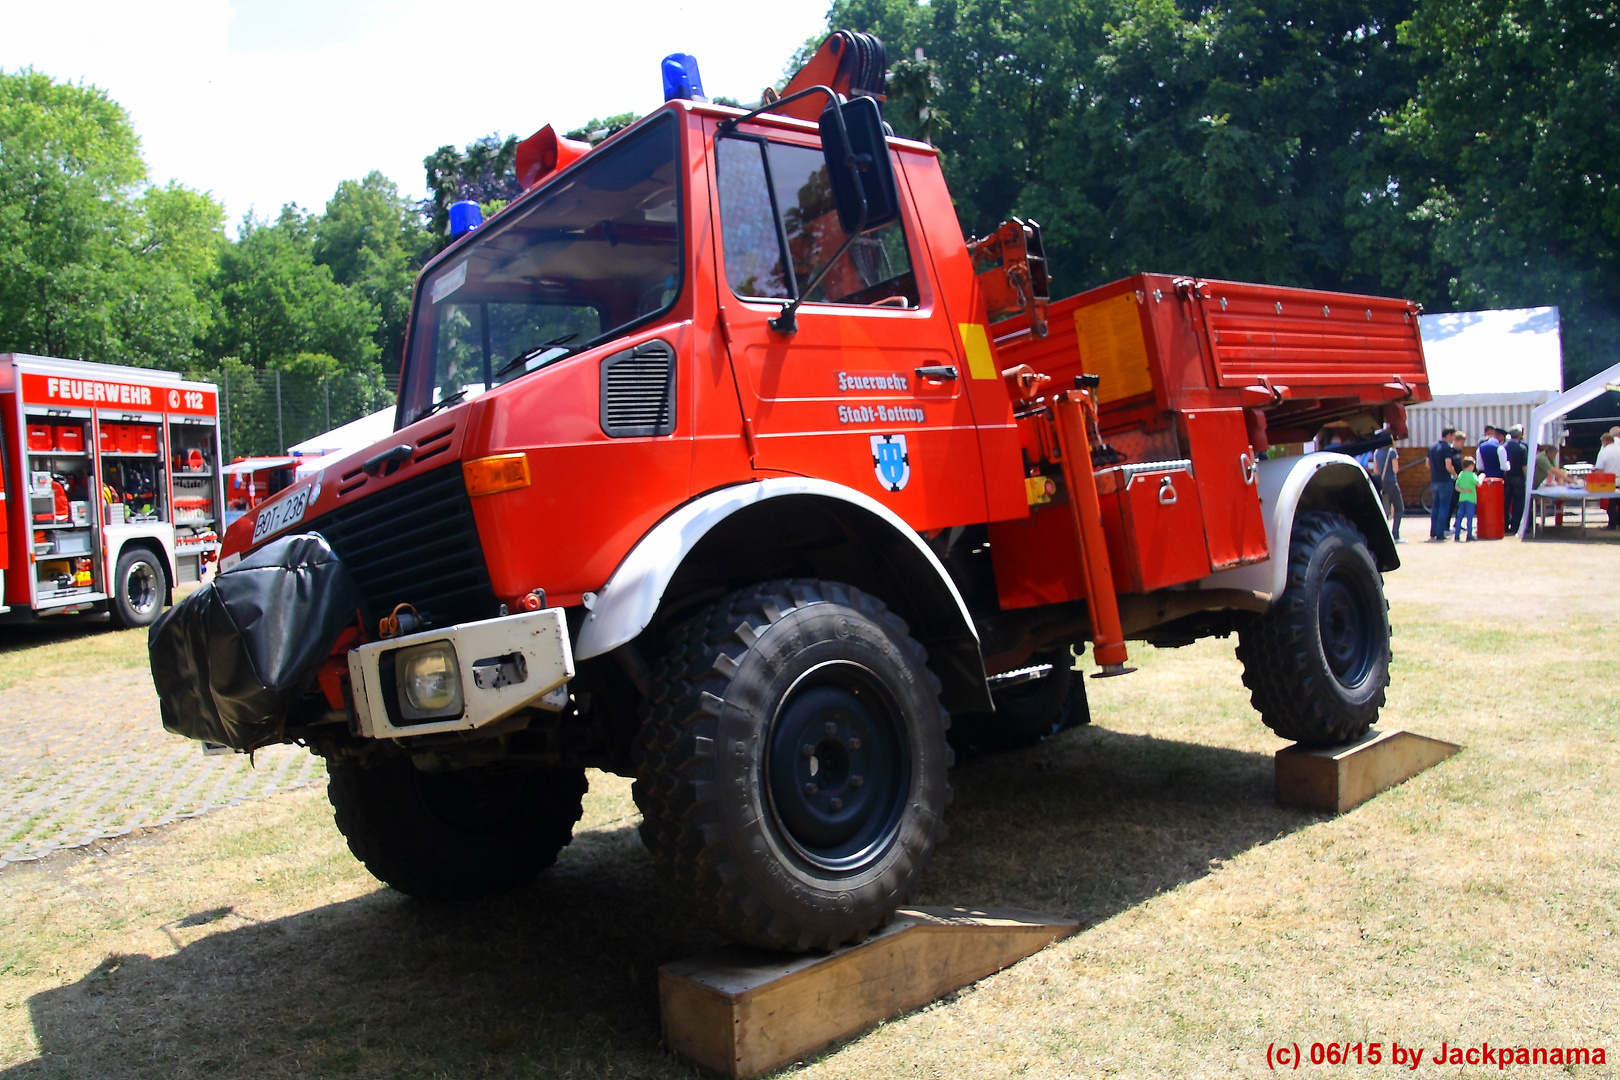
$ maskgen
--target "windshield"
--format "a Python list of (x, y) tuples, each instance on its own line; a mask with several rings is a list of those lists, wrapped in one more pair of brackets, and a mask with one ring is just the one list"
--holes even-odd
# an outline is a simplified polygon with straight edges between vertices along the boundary
[(591, 155), (576, 171), (546, 189), (510, 219), (483, 233), (423, 278), (417, 290), (402, 395), (401, 424), (408, 424), (442, 403), (469, 398), (580, 349), (611, 338), (668, 310), (680, 291), (681, 273), (676, 123), (672, 116)]

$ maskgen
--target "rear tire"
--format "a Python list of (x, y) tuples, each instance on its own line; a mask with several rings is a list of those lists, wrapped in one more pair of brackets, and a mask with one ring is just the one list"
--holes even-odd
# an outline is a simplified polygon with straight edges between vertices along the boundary
[(955, 715), (949, 734), (950, 744), (961, 753), (994, 753), (1030, 747), (1061, 731), (1091, 723), (1083, 673), (1073, 669), (1074, 658), (1066, 644), (1057, 649), (1040, 652), (1031, 657), (1031, 664), (1052, 663), (1053, 671), (1044, 678), (993, 692), (995, 713), (968, 713)]
[(1390, 630), (1381, 576), (1363, 535), (1345, 516), (1336, 513), (1310, 512), (1299, 514), (1293, 527), (1285, 592), (1268, 613), (1240, 631), (1236, 654), (1244, 667), (1243, 680), (1264, 723), (1281, 737), (1308, 745), (1334, 745), (1359, 739), (1376, 720), (1389, 682)]
[(114, 624), (125, 629), (148, 626), (155, 622), (162, 612), (167, 591), (167, 578), (157, 556), (147, 549), (138, 547), (126, 547), (118, 559), (111, 583), (108, 611)]
[(869, 595), (839, 583), (795, 579), (747, 588), (712, 606), (678, 631), (677, 641), (655, 669), (648, 713), (640, 733), (634, 797), (644, 816), (640, 834), (671, 888), (728, 936), (745, 943), (780, 950), (828, 949), (871, 932), (910, 896), (944, 826), (942, 816), (949, 799), (947, 718), (938, 701), (940, 685), (904, 622)]
[(582, 769), (505, 769), (498, 765), (435, 773), (420, 772), (407, 757), (386, 757), (368, 768), (348, 759), (330, 759), (328, 793), (338, 825), (352, 852), (374, 876), (405, 894), (432, 900), (472, 899), (524, 885), (554, 863), (560, 850), (572, 840), (572, 828), (582, 815), (582, 797), (588, 787)]

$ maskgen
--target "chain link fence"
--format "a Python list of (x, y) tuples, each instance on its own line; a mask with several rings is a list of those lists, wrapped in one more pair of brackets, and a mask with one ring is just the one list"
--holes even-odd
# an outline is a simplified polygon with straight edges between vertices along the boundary
[(219, 386), (223, 454), (227, 461), (238, 457), (282, 455), (293, 445), (394, 404), (398, 378), (378, 370), (323, 372), (253, 368), (228, 361), (223, 367), (194, 371), (190, 376)]

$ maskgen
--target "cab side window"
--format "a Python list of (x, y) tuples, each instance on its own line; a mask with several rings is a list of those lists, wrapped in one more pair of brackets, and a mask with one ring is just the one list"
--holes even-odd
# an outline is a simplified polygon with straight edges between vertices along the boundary
[[(717, 167), (724, 255), (728, 284), (741, 297), (792, 299), (813, 280), (847, 238), (840, 225), (820, 150), (739, 135), (717, 139)], [(863, 233), (804, 299), (810, 302), (916, 308), (919, 304), (919, 294), (903, 227), (899, 221)]]

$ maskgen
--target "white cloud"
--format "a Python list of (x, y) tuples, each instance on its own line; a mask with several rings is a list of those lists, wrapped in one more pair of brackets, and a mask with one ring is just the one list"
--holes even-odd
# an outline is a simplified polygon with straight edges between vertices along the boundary
[(451, 6), (424, 0), (172, 0), (150, 3), (79, 0), (72, 5), (0, 0), (0, 70), (32, 66), (59, 79), (83, 80), (104, 88), (131, 113), (155, 182), (176, 180), (219, 197), (233, 222), (249, 209), (270, 216), (287, 200), (319, 209), (339, 182), (378, 168), (414, 197), (423, 194), (422, 158), (441, 144), (462, 144), (493, 131), (526, 135), (550, 122), (565, 130), (596, 116), (653, 109), (661, 100), (658, 61), (680, 50), (698, 56), (707, 92), (749, 99), (775, 80), (799, 43), (822, 30), (827, 0), (774, 0), (768, 21), (717, 0), (659, 4), (641, 0), (616, 4), (502, 3)]

